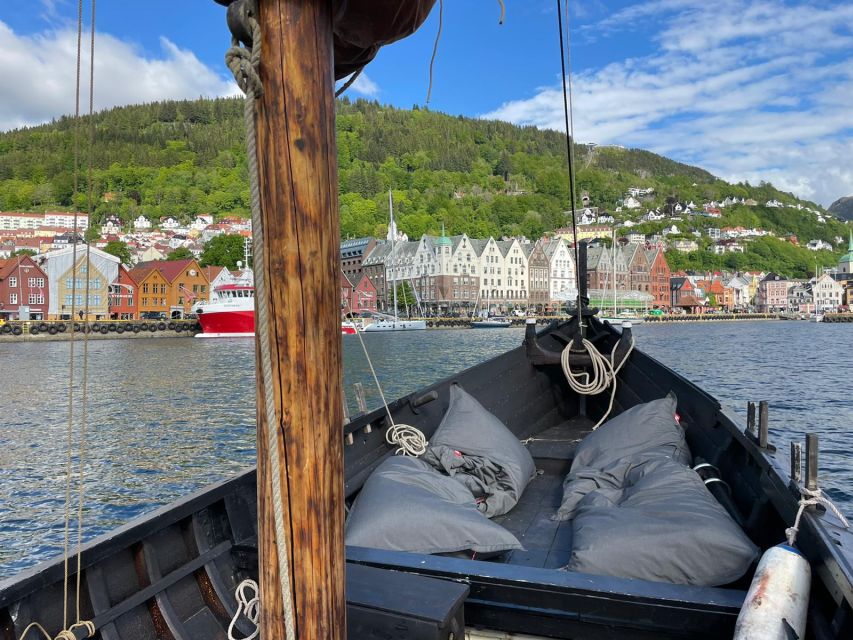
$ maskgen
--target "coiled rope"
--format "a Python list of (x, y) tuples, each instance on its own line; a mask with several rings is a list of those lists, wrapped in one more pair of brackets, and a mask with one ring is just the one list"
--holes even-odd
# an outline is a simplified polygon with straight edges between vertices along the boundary
[[(269, 316), (266, 275), (263, 267), (255, 270), (256, 302), (259, 332), (259, 349), (271, 477), (276, 545), (286, 638), (290, 640), (295, 640), (294, 606), (290, 586), (288, 549), (282, 506), (281, 474), (279, 458), (275, 453), (278, 449), (278, 436), (272, 380), (271, 350), (269, 336)], [(255, 125), (256, 100), (262, 96), (264, 91), (259, 74), (261, 50), (261, 32), (259, 24), (253, 15), (247, 14), (243, 25), (246, 31), (252, 33), (252, 46), (251, 51), (242, 46), (236, 38), (232, 38), (231, 46), (226, 53), (225, 60), (238, 85), (245, 92), (244, 117), (250, 182), (253, 246), (256, 263), (264, 264), (265, 242), (263, 220), (261, 210)]]
[(832, 512), (840, 521), (845, 528), (850, 528), (849, 522), (832, 501), (823, 495), (821, 489), (811, 490), (801, 486), (801, 496), (797, 513), (793, 525), (785, 530), (788, 543), (790, 546), (794, 546), (799, 529), (801, 518), (806, 508), (810, 506), (822, 505)]
[[(227, 633), (229, 640), (252, 640), (258, 636), (260, 632), (259, 624), (259, 588), (256, 581), (249, 579), (245, 579), (237, 587), (235, 593), (238, 608), (228, 628)], [(255, 629), (252, 633), (244, 638), (239, 638), (234, 635), (234, 627), (241, 614), (243, 615), (254, 625)], [(255, 594), (248, 598), (246, 594), (247, 590), (251, 590)]]
[(595, 430), (605, 421), (612, 411), (617, 387), (616, 376), (624, 365), (634, 348), (634, 339), (632, 335), (629, 347), (621, 361), (616, 365), (614, 361), (619, 342), (614, 345), (609, 358), (599, 352), (589, 340), (582, 338), (581, 345), (590, 357), (592, 368), (591, 372), (584, 370), (576, 372), (571, 369), (571, 352), (575, 342), (574, 338), (570, 341), (561, 353), (561, 366), (569, 386), (577, 393), (583, 395), (598, 395), (610, 387), (611, 393), (608, 409), (592, 429)]

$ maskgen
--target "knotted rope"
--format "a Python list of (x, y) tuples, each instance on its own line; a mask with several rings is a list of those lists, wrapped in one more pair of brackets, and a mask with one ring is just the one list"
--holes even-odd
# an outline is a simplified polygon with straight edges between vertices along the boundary
[[(258, 625), (259, 619), (259, 589), (258, 585), (254, 580), (245, 579), (236, 587), (235, 596), (238, 605), (238, 609), (230, 623), (227, 632), (229, 640), (252, 640), (259, 635), (260, 629)], [(234, 635), (234, 626), (242, 613), (255, 626), (255, 630), (248, 636), (241, 639)], [(247, 590), (251, 590), (254, 594), (251, 598), (247, 598), (246, 593)]]
[[(269, 335), (269, 314), (266, 275), (263, 266), (255, 271), (256, 304), (258, 319), (262, 384), (264, 399), (272, 491), (276, 545), (286, 638), (292, 640), (296, 639), (293, 600), (290, 588), (288, 548), (282, 506), (281, 474), (279, 457), (276, 453), (278, 449), (278, 435), (272, 379), (271, 349)], [(259, 74), (261, 50), (261, 32), (259, 24), (253, 15), (247, 13), (244, 26), (245, 30), (252, 33), (252, 50), (242, 47), (236, 38), (232, 38), (232, 45), (226, 53), (225, 60), (237, 83), (246, 95), (244, 105), (244, 120), (249, 170), (254, 255), (257, 263), (264, 265), (265, 242), (263, 219), (261, 209), (255, 124), (256, 100), (264, 94)]]
[(581, 338), (581, 345), (589, 355), (592, 366), (592, 372), (584, 371), (576, 372), (571, 370), (571, 352), (575, 342), (575, 338), (570, 341), (561, 354), (561, 363), (562, 369), (569, 385), (577, 393), (583, 395), (597, 395), (604, 392), (607, 388), (611, 387), (611, 395), (609, 405), (607, 410), (598, 422), (594, 425), (593, 430), (598, 428), (605, 421), (612, 411), (617, 387), (616, 376), (624, 365), (634, 348), (634, 339), (632, 335), (630, 345), (620, 363), (616, 365), (614, 361), (619, 342), (614, 345), (609, 358), (598, 351), (589, 339)]
[(67, 629), (62, 631), (53, 639), (42, 626), (38, 622), (34, 622), (27, 626), (19, 639), (24, 640), (31, 629), (35, 629), (41, 633), (43, 637), (49, 640), (77, 640), (77, 636), (73, 633), (75, 628), (85, 628), (87, 632), (87, 637), (93, 637), (96, 631), (94, 623), (85, 619), (84, 621), (79, 621), (73, 624)]
[(810, 506), (822, 505), (832, 512), (839, 520), (845, 528), (850, 528), (849, 522), (832, 501), (823, 495), (821, 489), (810, 490), (802, 486), (800, 489), (802, 497), (800, 499), (797, 513), (793, 525), (785, 530), (788, 543), (792, 547), (795, 543), (799, 528), (801, 518), (806, 508)]

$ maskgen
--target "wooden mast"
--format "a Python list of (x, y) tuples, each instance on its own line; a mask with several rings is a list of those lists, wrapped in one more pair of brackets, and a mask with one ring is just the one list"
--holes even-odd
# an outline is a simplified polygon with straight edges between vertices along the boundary
[(271, 346), (275, 415), (265, 415), (262, 384), (258, 380), (258, 473), (261, 636), (266, 640), (285, 640), (285, 631), (276, 544), (266, 426), (268, 419), (280, 425), (278, 450), (271, 453), (280, 459), (280, 474), (296, 635), (301, 640), (332, 640), (345, 638), (343, 457), (341, 387), (341, 352), (338, 275), (339, 234), (334, 106), (332, 17), (330, 0), (259, 0), (262, 37), (261, 77), (265, 89), (256, 120), (261, 199), (266, 241), (263, 264), (255, 266), (266, 274), (271, 325), (255, 327), (257, 332), (268, 331)]

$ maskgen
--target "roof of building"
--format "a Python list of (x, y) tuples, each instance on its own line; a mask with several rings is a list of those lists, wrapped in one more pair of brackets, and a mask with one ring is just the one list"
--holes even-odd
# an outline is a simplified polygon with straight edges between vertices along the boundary
[(389, 253), (391, 245), (385, 241), (378, 241), (372, 250), (363, 260), (362, 265), (364, 266), (368, 266), (376, 264), (383, 264)]
[(172, 282), (193, 263), (196, 261), (193, 257), (188, 259), (176, 260), (152, 261), (139, 263), (136, 268), (152, 268), (159, 269), (168, 282)]
[(361, 238), (347, 239), (342, 241), (340, 245), (340, 253), (342, 258), (350, 258), (362, 256), (367, 248), (374, 239), (373, 237), (363, 237)]

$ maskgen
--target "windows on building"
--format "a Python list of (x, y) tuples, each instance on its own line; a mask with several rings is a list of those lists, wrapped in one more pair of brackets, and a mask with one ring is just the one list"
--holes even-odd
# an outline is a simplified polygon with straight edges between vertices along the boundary
[(31, 305), (39, 305), (44, 304), (44, 299), (45, 299), (43, 294), (37, 294), (31, 293), (28, 297), (28, 303)]
[(18, 304), (18, 297), (17, 293), (10, 293), (9, 298), (9, 303), (10, 305), (14, 305)]
[(17, 277), (13, 276), (9, 278), (9, 287), (11, 288), (15, 288), (18, 286)]

